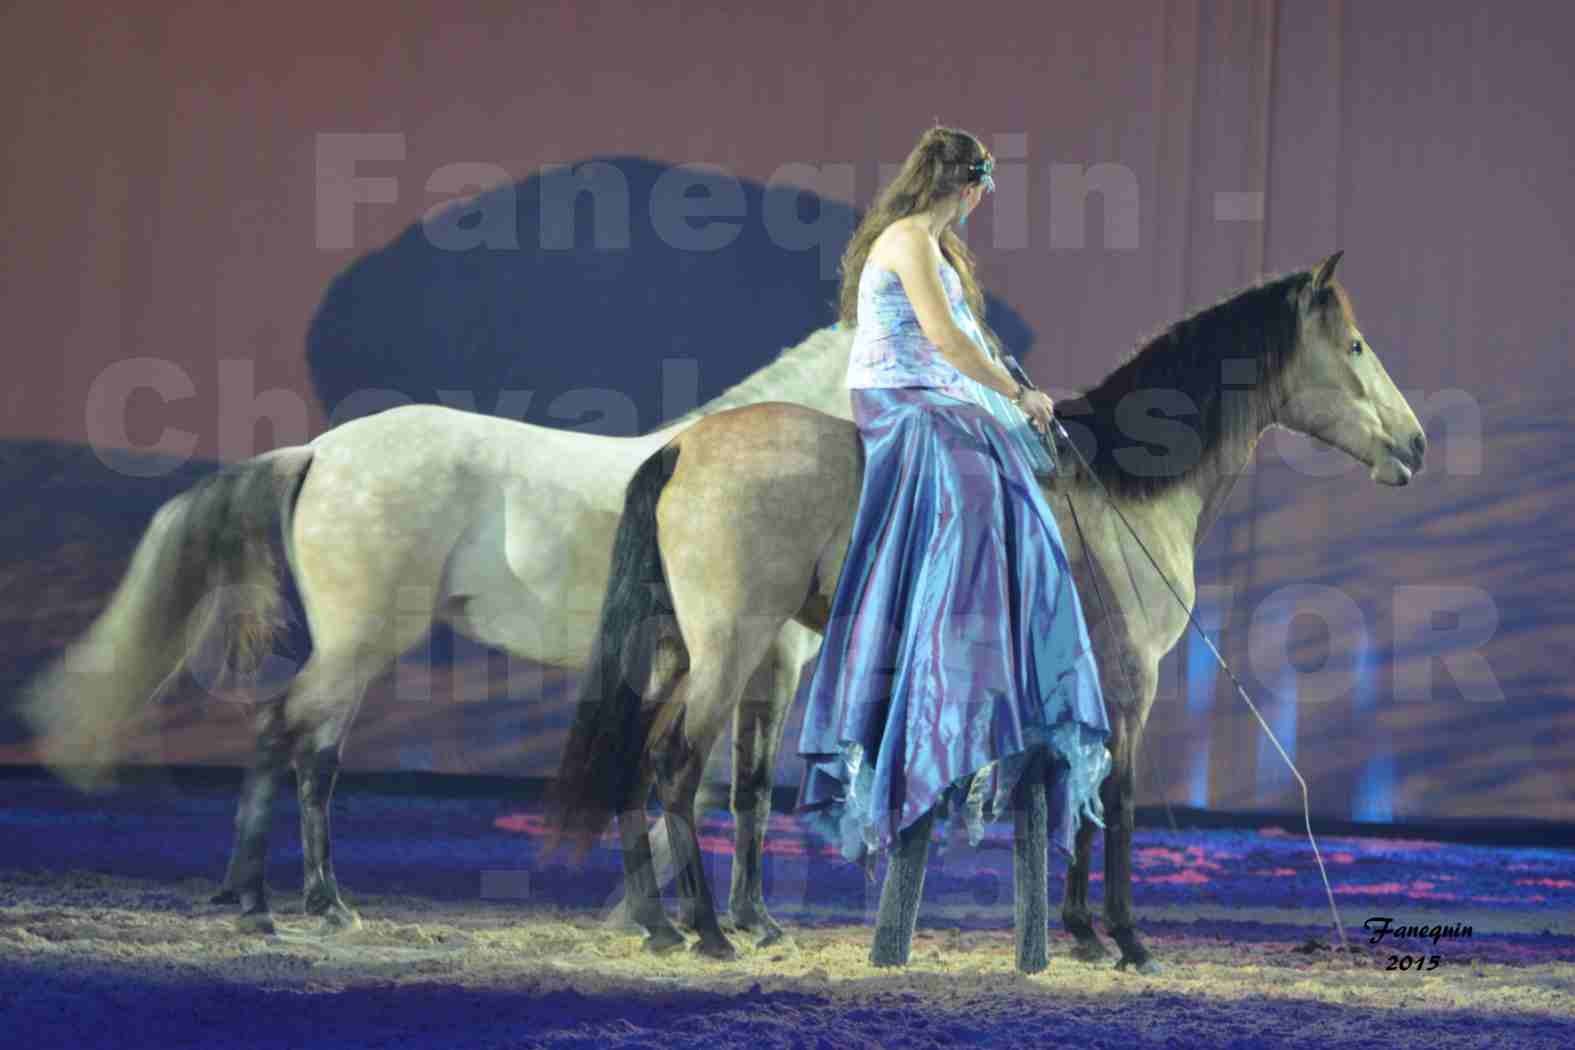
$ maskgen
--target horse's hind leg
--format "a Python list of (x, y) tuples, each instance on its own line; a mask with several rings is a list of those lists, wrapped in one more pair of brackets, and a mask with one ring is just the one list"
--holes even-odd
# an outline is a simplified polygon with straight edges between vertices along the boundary
[(907, 965), (925, 878), (934, 810), (927, 812), (898, 835), (898, 844), (891, 852), (881, 897), (870, 957), (871, 964), (882, 967)]
[(342, 900), (332, 865), (329, 806), (340, 762), (341, 742), (334, 742), (313, 750), (309, 746), (298, 751), (295, 762), (305, 869), (303, 908), (306, 914), (320, 916), (328, 929), (347, 929), (360, 927), (360, 919)]
[(630, 803), (618, 817), (622, 848), (625, 888), (623, 907), (629, 919), (646, 929), (645, 950), (655, 953), (664, 953), (685, 943), (685, 939), (668, 918), (662, 904), (644, 803), (650, 792), (650, 778), (642, 774), (638, 787)]
[[(780, 638), (753, 674), (734, 718), (734, 753), (730, 797), (716, 798), (703, 784), (697, 795), (697, 817), (713, 808), (729, 807), (735, 819), (735, 851), (732, 867), (729, 920), (734, 929), (761, 934), (756, 947), (767, 947), (782, 938), (783, 930), (768, 913), (762, 892), (763, 845), (770, 815), (775, 765), (801, 665), (795, 646), (784, 649)], [(666, 819), (658, 819), (646, 832), (652, 877), (658, 887), (672, 877), (672, 853)], [(626, 928), (631, 922), (650, 928), (635, 916), (627, 896), (609, 914), (605, 922), (614, 928)], [(686, 900), (681, 923), (691, 929), (696, 928), (691, 900)]]
[(1048, 757), (1041, 751), (1029, 757), (1016, 793), (1014, 848), (1014, 915), (1017, 945), (1017, 969), (1030, 975), (1044, 970), (1048, 964), (1048, 900), (1047, 877), (1048, 817), (1044, 778)]
[(236, 811), (234, 841), (222, 887), (212, 899), (213, 904), (238, 904), (242, 910), (237, 923), (243, 931), (270, 934), (274, 932), (265, 875), (268, 833), (274, 799), (289, 756), (288, 742), (283, 732), (282, 701), (274, 700), (261, 705), (256, 714), (256, 741), (253, 762), (246, 772)]
[(659, 787), (673, 855), (677, 888), (685, 912), (690, 918), (699, 938), (694, 948), (696, 952), (723, 960), (734, 959), (736, 952), (721, 930), (696, 831), (694, 799), (704, 768), (704, 759), (696, 760), (692, 753), (678, 758), (673, 765), (664, 760), (658, 764)]
[[(733, 959), (736, 951), (721, 931), (697, 836), (695, 802), (707, 757), (728, 715), (736, 708), (748, 669), (758, 666), (781, 619), (772, 624), (746, 617), (732, 624), (691, 626), (690, 665), (658, 714), (650, 735), (651, 758), (663, 804), (679, 893), (686, 913), (700, 938), (694, 950), (719, 959)], [(707, 613), (713, 613), (719, 606), (707, 606)]]
[(303, 911), (322, 918), (325, 932), (358, 928), (361, 920), (341, 897), (332, 861), (330, 806), (344, 740), (370, 680), (381, 674), (392, 660), (386, 649), (365, 649), (353, 654), (337, 646), (317, 651), (294, 684), (286, 704), (286, 716), (292, 728), (293, 762), (296, 771), (304, 868)]
[[(756, 947), (766, 947), (780, 940), (784, 932), (767, 911), (763, 889), (763, 845), (770, 817), (776, 759), (801, 668), (798, 650), (781, 633), (752, 677), (735, 717), (732, 810), (736, 824), (730, 900), (731, 919), (737, 929), (761, 934)], [(794, 625), (783, 631), (803, 630)]]

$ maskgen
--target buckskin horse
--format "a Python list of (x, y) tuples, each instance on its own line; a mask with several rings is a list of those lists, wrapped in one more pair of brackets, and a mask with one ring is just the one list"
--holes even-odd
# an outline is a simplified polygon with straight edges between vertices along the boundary
[[(766, 402), (708, 415), (655, 451), (629, 482), (596, 644), (557, 782), (558, 834), (583, 846), (618, 816), (625, 856), (626, 901), (651, 950), (664, 951), (685, 941), (664, 913), (652, 879), (645, 802), (655, 782), (665, 815), (686, 917), (699, 936), (695, 950), (724, 959), (734, 952), (719, 925), (699, 853), (694, 807), (705, 758), (752, 672), (787, 621), (818, 630), (826, 624), (860, 491), (862, 451), (854, 424), (799, 405)], [(1340, 252), (1313, 268), (1263, 282), (1188, 317), (1149, 340), (1087, 393), (1057, 403), (1057, 415), (1079, 431), (1092, 476), (1062, 447), (1060, 472), (1041, 481), (1064, 538), (1096, 654), (1111, 725), (1112, 770), (1103, 786), (1106, 927), (1120, 950), (1118, 968), (1159, 969), (1139, 935), (1132, 906), (1131, 859), (1137, 755), (1157, 685), (1159, 660), (1181, 638), (1195, 594), (1194, 554), (1268, 427), (1279, 426), (1311, 436), (1361, 461), (1378, 484), (1404, 486), (1421, 467), (1426, 441), (1421, 425), (1358, 328), (1346, 290), (1333, 276)], [(1106, 956), (1086, 901), (1094, 825), (1079, 828), (1061, 913), (1080, 960)], [(913, 898), (921, 886), (929, 822), (921, 821), (893, 853), (887, 880), (902, 876)], [(1154, 564), (1120, 522), (1115, 504), (1142, 538)], [(1166, 579), (1176, 586), (1185, 607), (1169, 594)], [(888, 922), (884, 891), (878, 929)]]

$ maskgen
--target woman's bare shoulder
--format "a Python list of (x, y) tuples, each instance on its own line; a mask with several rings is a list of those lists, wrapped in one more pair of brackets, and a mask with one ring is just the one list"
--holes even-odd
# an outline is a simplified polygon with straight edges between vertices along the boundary
[(923, 265), (939, 250), (934, 239), (920, 221), (910, 217), (894, 222), (878, 236), (870, 251), (869, 262), (886, 269), (901, 270), (914, 265)]

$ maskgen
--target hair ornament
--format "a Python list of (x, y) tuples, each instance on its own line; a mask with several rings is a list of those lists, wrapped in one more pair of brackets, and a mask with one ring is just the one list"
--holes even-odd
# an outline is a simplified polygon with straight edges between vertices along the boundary
[(971, 165), (969, 169), (970, 174), (983, 184), (987, 192), (993, 193), (995, 189), (993, 177), (994, 161), (992, 157), (987, 157)]

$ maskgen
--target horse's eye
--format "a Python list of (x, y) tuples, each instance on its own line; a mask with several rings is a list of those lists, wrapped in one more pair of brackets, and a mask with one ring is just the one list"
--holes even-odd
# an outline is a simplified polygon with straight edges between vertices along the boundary
[(1360, 339), (1356, 339), (1351, 343), (1350, 352), (1353, 354), (1359, 354), (1363, 351), (1363, 346)]

